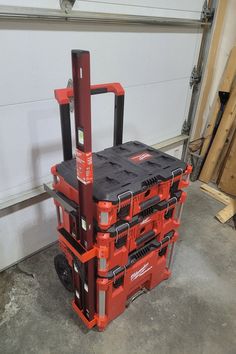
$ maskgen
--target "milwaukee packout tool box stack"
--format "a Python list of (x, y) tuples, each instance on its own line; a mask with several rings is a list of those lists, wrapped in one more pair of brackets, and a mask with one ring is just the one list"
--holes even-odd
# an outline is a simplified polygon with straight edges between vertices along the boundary
[[(55, 96), (60, 106), (62, 141), (64, 160), (51, 168), (54, 180), (53, 190), (45, 185), (45, 189), (53, 198), (57, 209), (59, 242), (61, 253), (56, 256), (54, 261), (56, 270), (61, 281), (66, 288), (74, 293), (73, 308), (89, 329), (97, 324), (98, 330), (103, 330), (109, 322), (122, 313), (128, 304), (143, 292), (151, 289), (170, 276), (170, 268), (174, 246), (178, 238), (178, 230), (183, 205), (187, 196), (183, 189), (188, 186), (191, 167), (184, 162), (137, 141), (122, 143), (124, 99), (124, 91), (121, 85), (117, 83), (90, 86), (90, 64), (89, 51), (72, 51), (73, 88), (55, 90)], [(115, 95), (114, 128), (114, 146), (96, 153), (91, 152), (91, 95), (107, 93), (112, 91)], [(70, 119), (70, 101), (74, 100), (76, 152), (73, 158)]]

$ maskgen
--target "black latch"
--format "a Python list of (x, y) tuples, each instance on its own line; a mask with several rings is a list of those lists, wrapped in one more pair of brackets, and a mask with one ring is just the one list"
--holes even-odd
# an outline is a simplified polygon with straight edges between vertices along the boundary
[(169, 219), (173, 216), (174, 208), (171, 208), (165, 213), (164, 217), (167, 221)]
[(113, 287), (116, 288), (121, 287), (119, 286), (123, 285), (124, 281), (124, 275), (122, 276), (117, 279), (115, 279), (115, 281), (113, 283)]
[(121, 219), (127, 216), (128, 214), (129, 216), (130, 209), (130, 205), (126, 205), (126, 206), (120, 208), (119, 212), (117, 214), (120, 219)]
[(167, 246), (163, 248), (159, 251), (159, 256), (164, 256), (165, 255), (167, 250)]
[(118, 249), (125, 245), (127, 241), (127, 235), (124, 236), (119, 238), (115, 241), (115, 247)]
[(179, 183), (181, 181), (178, 180), (176, 181), (172, 184), (172, 185), (170, 189), (170, 194), (172, 198), (174, 194), (174, 193), (178, 191)]

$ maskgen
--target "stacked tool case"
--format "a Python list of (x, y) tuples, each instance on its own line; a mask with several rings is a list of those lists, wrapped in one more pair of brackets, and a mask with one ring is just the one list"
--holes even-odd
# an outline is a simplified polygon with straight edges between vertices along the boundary
[[(90, 86), (89, 51), (72, 51), (73, 88), (55, 90), (55, 96), (60, 106), (63, 149), (64, 161), (52, 167), (51, 171), (54, 177), (53, 190), (46, 186), (46, 190), (54, 199), (57, 211), (59, 243), (62, 253), (56, 256), (54, 262), (60, 280), (67, 289), (74, 292), (73, 308), (89, 329), (97, 324), (98, 330), (103, 330), (109, 322), (122, 313), (130, 302), (143, 292), (151, 289), (170, 276), (170, 268), (174, 245), (178, 238), (177, 231), (186, 194), (182, 189), (188, 186), (191, 167), (184, 162), (137, 141), (133, 141), (122, 144), (124, 97), (124, 89), (117, 83)], [(114, 146), (97, 153), (91, 153), (91, 108), (90, 95), (100, 94), (112, 91), (115, 95), (114, 134)], [(70, 117), (70, 101), (74, 98), (76, 141), (76, 155), (73, 159), (72, 152)]]

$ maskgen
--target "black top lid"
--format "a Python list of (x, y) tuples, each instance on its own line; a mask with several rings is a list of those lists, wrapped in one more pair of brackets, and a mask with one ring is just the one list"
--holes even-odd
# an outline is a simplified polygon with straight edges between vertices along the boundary
[[(186, 163), (180, 160), (144, 144), (136, 141), (132, 141), (113, 147), (108, 148), (102, 151), (93, 154), (94, 180), (94, 199), (98, 201), (110, 201), (114, 203), (118, 203), (118, 195), (130, 191), (135, 195), (155, 184), (171, 179), (175, 176), (182, 174), (186, 168)], [(57, 172), (72, 186), (77, 189), (76, 166), (75, 159), (71, 160), (65, 161), (57, 165)], [(130, 194), (127, 193), (123, 199), (130, 198)]]

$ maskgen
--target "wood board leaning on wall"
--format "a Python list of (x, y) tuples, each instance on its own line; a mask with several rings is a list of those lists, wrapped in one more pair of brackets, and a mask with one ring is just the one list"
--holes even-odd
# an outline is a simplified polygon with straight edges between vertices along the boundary
[[(203, 182), (208, 183), (212, 181), (215, 182), (220, 190), (233, 196), (236, 196), (236, 47), (233, 47), (230, 53), (223, 75), (215, 96), (208, 118), (199, 155), (204, 163), (200, 173), (199, 179)], [(236, 203), (235, 199), (230, 197), (229, 202), (219, 217), (215, 216), (222, 222), (225, 222), (236, 213)], [(212, 187), (207, 188), (204, 184), (201, 189), (219, 200), (216, 196), (223, 193), (213, 189)]]
[[(236, 86), (235, 82), (236, 72), (236, 45), (231, 51), (218, 89), (216, 93), (212, 109), (210, 113), (205, 131), (203, 143), (201, 150), (201, 155), (206, 154), (205, 161), (201, 171), (199, 179), (207, 184), (212, 180), (218, 183), (226, 193), (230, 193), (236, 196), (236, 188), (234, 166), (232, 157), (235, 147), (234, 141), (236, 137), (235, 133), (236, 127)], [(229, 172), (230, 170), (232, 177), (232, 183), (227, 183), (222, 181), (230, 181)], [(228, 168), (224, 171), (226, 166)]]

